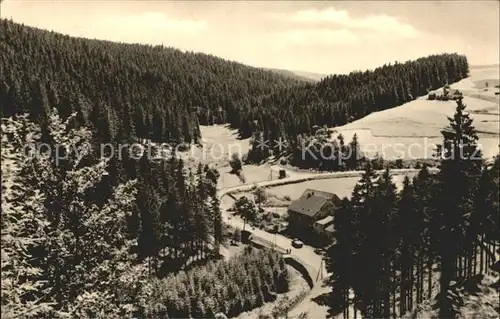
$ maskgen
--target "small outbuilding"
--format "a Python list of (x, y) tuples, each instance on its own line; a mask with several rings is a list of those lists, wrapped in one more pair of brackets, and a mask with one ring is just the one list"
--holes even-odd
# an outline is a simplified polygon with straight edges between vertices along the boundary
[(284, 169), (280, 169), (279, 172), (279, 179), (283, 179), (286, 178), (286, 171)]

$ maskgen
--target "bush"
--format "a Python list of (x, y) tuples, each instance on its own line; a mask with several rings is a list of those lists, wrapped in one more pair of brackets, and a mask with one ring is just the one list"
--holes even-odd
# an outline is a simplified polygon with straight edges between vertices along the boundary
[(265, 203), (268, 198), (268, 194), (267, 193), (263, 188), (256, 186), (253, 191), (253, 193), (255, 200), (256, 203), (259, 204)]
[(447, 96), (449, 95), (437, 95), (436, 98), (436, 100), (441, 101), (447, 101), (451, 99)]
[(242, 171), (243, 170), (238, 170), (236, 173), (237, 177), (239, 178), (240, 182), (244, 184), (246, 183), (246, 179)]
[(266, 221), (270, 221), (272, 220), (272, 216), (271, 213), (268, 212), (268, 213), (263, 214), (263, 220)]
[(236, 174), (242, 170), (242, 161), (237, 153), (233, 153), (230, 160), (229, 161), (230, 167), (231, 165), (232, 171), (230, 171), (234, 174)]
[(435, 92), (431, 92), (430, 94), (429, 92), (428, 99), (429, 100), (436, 100), (436, 94)]
[(189, 150), (190, 149), (190, 145), (186, 143), (182, 143), (182, 144), (177, 145), (177, 150), (181, 152), (184, 152)]
[(401, 159), (397, 159), (395, 164), (397, 169), (402, 169), (403, 167), (403, 160)]
[(234, 202), (233, 207), (235, 210), (235, 215), (238, 215), (248, 222), (250, 222), (255, 221), (258, 215), (256, 205), (246, 197), (242, 196)]

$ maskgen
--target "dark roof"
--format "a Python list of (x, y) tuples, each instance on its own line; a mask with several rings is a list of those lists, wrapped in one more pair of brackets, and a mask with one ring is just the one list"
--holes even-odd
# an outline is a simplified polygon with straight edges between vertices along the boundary
[(335, 194), (317, 190), (311, 189), (306, 189), (299, 199), (301, 199), (309, 197), (310, 195), (314, 195), (314, 196), (326, 198), (331, 199), (338, 199), (337, 195), (335, 195)]
[(341, 200), (334, 194), (320, 191), (309, 189), (307, 189), (300, 198), (296, 200), (291, 203), (288, 209), (294, 212), (306, 215), (312, 217), (318, 213), (323, 206), (327, 203), (331, 201), (335, 204), (336, 202)]

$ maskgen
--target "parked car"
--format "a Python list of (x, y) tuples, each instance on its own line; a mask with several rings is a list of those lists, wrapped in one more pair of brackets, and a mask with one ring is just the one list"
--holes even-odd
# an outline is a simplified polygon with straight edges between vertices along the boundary
[(292, 246), (295, 248), (299, 248), (303, 247), (303, 242), (299, 240), (296, 239), (292, 241)]

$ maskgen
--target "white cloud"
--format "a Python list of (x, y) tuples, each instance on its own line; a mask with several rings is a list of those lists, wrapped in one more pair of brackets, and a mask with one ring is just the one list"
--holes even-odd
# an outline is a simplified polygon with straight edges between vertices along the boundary
[(359, 43), (361, 38), (351, 31), (344, 29), (335, 30), (318, 28), (316, 29), (303, 29), (287, 31), (277, 34), (279, 41), (288, 44), (315, 45), (350, 45)]
[(108, 27), (113, 27), (118, 28), (122, 31), (139, 32), (143, 34), (149, 32), (175, 32), (176, 34), (193, 35), (197, 34), (206, 29), (207, 25), (206, 21), (202, 20), (195, 20), (177, 19), (169, 17), (162, 13), (156, 12), (148, 12), (139, 15), (119, 16), (106, 17), (103, 21), (100, 21)]
[[(394, 17), (386, 15), (373, 15), (357, 18), (352, 17), (348, 11), (335, 9), (331, 7), (324, 10), (318, 10), (314, 9), (298, 11), (291, 15), (285, 16), (278, 14), (272, 16), (294, 23), (296, 28), (295, 30), (287, 31), (281, 33), (282, 38), (290, 44), (342, 44), (353, 44), (365, 41), (386, 42), (401, 39), (409, 39), (421, 37), (422, 33), (418, 31), (412, 26), (406, 23), (400, 21)], [(320, 28), (316, 27), (319, 23), (323, 26)]]

